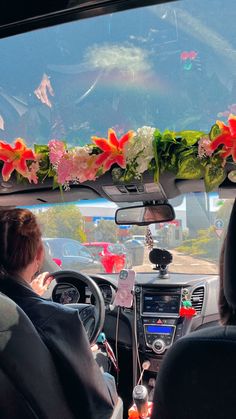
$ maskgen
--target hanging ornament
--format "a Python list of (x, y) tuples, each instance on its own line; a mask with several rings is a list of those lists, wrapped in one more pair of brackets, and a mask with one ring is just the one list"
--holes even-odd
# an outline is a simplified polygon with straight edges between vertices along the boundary
[(154, 244), (152, 235), (151, 231), (149, 227), (147, 227), (145, 239), (145, 244), (148, 248), (151, 251), (153, 248)]
[(187, 288), (182, 290), (182, 296), (181, 307), (179, 313), (180, 317), (182, 317), (191, 318), (197, 314), (196, 310), (192, 307), (191, 298), (190, 294), (188, 289)]

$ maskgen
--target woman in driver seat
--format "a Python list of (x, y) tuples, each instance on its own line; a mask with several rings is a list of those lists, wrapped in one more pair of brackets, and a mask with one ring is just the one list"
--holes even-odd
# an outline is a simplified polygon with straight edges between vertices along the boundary
[[(76, 418), (91, 419), (105, 419), (111, 417), (117, 397), (114, 381), (110, 380), (111, 376), (103, 375), (93, 357), (86, 332), (79, 317), (78, 310), (46, 300), (35, 293), (32, 287), (35, 282), (35, 277), (42, 267), (44, 259), (44, 249), (41, 237), (41, 232), (34, 215), (29, 210), (23, 209), (0, 210), (0, 290), (22, 308), (34, 325), (42, 339), (49, 349), (54, 359), (69, 404)], [(45, 281), (51, 281), (44, 273), (42, 277)], [(37, 286), (40, 281), (36, 281)]]

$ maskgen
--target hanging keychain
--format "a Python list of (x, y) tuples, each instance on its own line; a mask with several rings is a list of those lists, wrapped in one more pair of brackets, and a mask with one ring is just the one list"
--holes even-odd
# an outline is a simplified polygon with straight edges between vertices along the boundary
[(106, 351), (107, 355), (109, 359), (112, 363), (116, 371), (119, 372), (118, 363), (113, 350), (109, 343), (108, 342), (106, 338), (105, 333), (100, 333), (99, 337), (98, 335), (97, 343), (103, 345)]
[(191, 297), (188, 289), (186, 287), (184, 290), (183, 288), (182, 294), (181, 309), (180, 307), (179, 315), (182, 317), (191, 318), (197, 314), (197, 313), (194, 307), (192, 307)]

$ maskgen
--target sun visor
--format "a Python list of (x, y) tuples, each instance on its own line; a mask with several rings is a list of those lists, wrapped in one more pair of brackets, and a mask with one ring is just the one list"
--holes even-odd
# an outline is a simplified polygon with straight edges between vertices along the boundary
[(224, 267), (224, 290), (225, 296), (228, 302), (232, 308), (236, 309), (236, 265), (235, 261), (236, 249), (236, 199), (235, 201), (232, 210), (229, 224), (225, 246)]

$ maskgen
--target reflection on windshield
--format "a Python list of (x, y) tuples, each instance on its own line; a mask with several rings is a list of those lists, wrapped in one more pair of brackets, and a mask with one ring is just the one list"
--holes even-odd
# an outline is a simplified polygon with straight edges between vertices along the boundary
[(36, 214), (42, 227), (45, 247), (47, 251), (55, 260), (60, 261), (62, 268), (66, 268), (84, 271), (88, 273), (94, 272), (115, 273), (124, 268), (132, 268), (137, 272), (152, 272), (153, 266), (149, 260), (149, 253), (152, 248), (167, 248), (173, 255), (173, 260), (169, 271), (181, 273), (218, 274), (218, 258), (232, 206), (232, 200), (222, 200), (215, 194), (196, 193), (185, 195), (176, 207), (172, 201), (176, 215), (176, 219), (168, 223), (159, 223), (153, 224), (148, 227), (123, 225), (117, 226), (114, 220), (116, 208), (116, 204), (103, 200), (89, 201), (81, 201), (77, 203), (58, 205), (34, 207), (33, 210)]
[(1, 138), (9, 142), (16, 137), (23, 137), (29, 144), (38, 143), (47, 143), (50, 138), (66, 139), (69, 145), (81, 145), (89, 142), (91, 135), (104, 136), (110, 126), (115, 128), (118, 135), (130, 129), (136, 129), (144, 125), (155, 126), (162, 130), (167, 128), (174, 130), (193, 129), (207, 131), (217, 117), (226, 118), (230, 112), (236, 112), (235, 95), (236, 83), (235, 74), (236, 66), (235, 55), (236, 39), (234, 31), (234, 16), (235, 4), (234, 0), (229, 0), (226, 8), (223, 0), (217, 2), (217, 7), (212, 7), (211, 1), (199, 0), (185, 0), (161, 5), (151, 6), (42, 29), (7, 39), (0, 40), (1, 62), (0, 103), (0, 124)]

